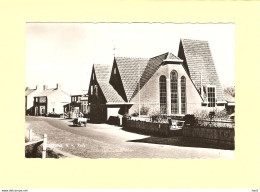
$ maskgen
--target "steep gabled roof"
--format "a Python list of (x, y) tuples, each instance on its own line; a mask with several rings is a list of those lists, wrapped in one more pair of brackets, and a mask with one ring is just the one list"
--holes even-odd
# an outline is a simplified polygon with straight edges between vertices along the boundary
[[(180, 44), (178, 56), (182, 59), (184, 60), (184, 66), (189, 74), (197, 89), (199, 90), (201, 86), (201, 71), (202, 73), (202, 85), (215, 85), (216, 87), (216, 93), (218, 100), (224, 101), (224, 97), (223, 90), (221, 85), (215, 68), (214, 63), (209, 46), (208, 42), (206, 41), (195, 40), (185, 39), (181, 39)], [(180, 54), (183, 53), (184, 55)]]
[[(169, 59), (179, 60), (182, 61), (178, 57), (169, 52), (162, 54), (158, 56), (149, 59), (149, 60), (141, 77), (140, 82), (140, 89), (145, 85), (154, 74), (157, 71), (164, 60)], [(135, 88), (134, 93), (131, 98), (132, 99), (138, 92), (138, 88), (139, 90), (138, 83)]]
[(96, 64), (94, 64), (94, 69), (96, 77), (98, 81), (99, 82), (103, 81), (108, 82), (110, 77), (111, 67), (110, 65)]
[(115, 59), (120, 75), (124, 89), (128, 102), (132, 97), (134, 92), (138, 81), (141, 76), (142, 75), (149, 60), (148, 58), (139, 58), (121, 57), (115, 57)]
[(94, 70), (96, 77), (96, 79), (104, 95), (107, 102), (110, 103), (124, 103), (124, 101), (121, 97), (114, 89), (110, 83), (109, 85), (109, 81), (111, 72), (111, 66), (109, 65), (94, 64)]
[(137, 58), (121, 57), (117, 57), (115, 58), (119, 71), (125, 91), (128, 101), (130, 101), (138, 92), (139, 87), (138, 84), (140, 79), (140, 89), (145, 85), (158, 69), (161, 64), (165, 59), (176, 60), (182, 60), (176, 56), (171, 53), (168, 52), (152, 58)]

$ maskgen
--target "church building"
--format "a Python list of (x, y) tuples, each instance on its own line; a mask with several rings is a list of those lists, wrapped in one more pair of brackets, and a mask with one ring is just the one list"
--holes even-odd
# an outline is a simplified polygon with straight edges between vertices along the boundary
[(139, 113), (141, 108), (146, 108), (148, 113), (158, 113), (170, 116), (183, 116), (186, 114), (191, 114), (204, 110), (208, 111), (219, 110), (224, 110), (226, 102), (224, 98), (224, 94), (213, 60), (209, 45), (207, 41), (185, 39), (181, 39), (179, 46), (178, 56), (168, 52), (151, 58), (114, 57), (113, 65), (106, 65), (94, 64), (92, 70), (88, 93), (89, 97), (90, 113), (90, 117), (93, 121), (100, 122), (106, 122), (110, 117), (127, 114)]

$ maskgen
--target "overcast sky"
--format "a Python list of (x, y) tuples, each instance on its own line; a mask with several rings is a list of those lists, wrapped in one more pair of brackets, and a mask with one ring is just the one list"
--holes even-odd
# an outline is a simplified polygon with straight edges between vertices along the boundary
[(178, 51), (180, 38), (184, 38), (202, 40), (207, 40), (209, 43), (217, 71), (222, 85), (227, 86), (234, 85), (235, 61), (234, 62), (235, 38), (235, 26), (231, 24), (161, 24), (135, 23), (131, 24), (107, 23), (27, 23), (26, 28), (26, 86), (34, 89), (37, 84), (42, 85), (47, 84), (50, 89), (56, 87), (56, 83), (60, 83), (65, 91), (71, 94), (77, 93), (83, 90), (87, 90), (93, 63), (98, 64), (108, 64), (112, 66), (114, 54), (117, 56), (138, 57), (150, 58), (168, 52), (178, 55)]

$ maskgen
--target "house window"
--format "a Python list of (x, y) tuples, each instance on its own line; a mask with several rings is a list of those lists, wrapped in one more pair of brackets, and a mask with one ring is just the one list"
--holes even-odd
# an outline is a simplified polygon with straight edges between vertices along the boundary
[(171, 83), (171, 113), (173, 114), (177, 114), (178, 112), (178, 76), (176, 71), (172, 71), (170, 75)]
[(215, 91), (215, 87), (209, 87), (207, 88), (208, 96), (208, 107), (215, 107), (216, 99)]
[(91, 93), (89, 94), (93, 95), (93, 85), (91, 85), (91, 90), (90, 91)]
[(36, 96), (35, 101), (38, 102), (38, 98)]
[(98, 87), (99, 86), (95, 85), (94, 90), (95, 93), (98, 97)]
[(42, 103), (46, 103), (46, 97), (40, 97), (39, 102)]
[(160, 113), (165, 114), (166, 114), (167, 104), (167, 98), (166, 83), (166, 78), (165, 76), (161, 76), (159, 80), (159, 84), (160, 98)]
[(181, 114), (186, 114), (186, 79), (183, 75), (181, 78)]

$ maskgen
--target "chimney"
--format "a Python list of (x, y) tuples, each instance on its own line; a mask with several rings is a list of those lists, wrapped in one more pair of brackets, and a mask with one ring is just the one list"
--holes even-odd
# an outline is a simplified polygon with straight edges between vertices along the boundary
[(48, 86), (47, 85), (43, 85), (43, 90), (47, 90), (48, 88)]
[(39, 86), (37, 84), (36, 86), (36, 90), (37, 90)]
[(61, 90), (61, 84), (57, 84), (57, 90)]
[(25, 90), (26, 91), (30, 88), (28, 87), (26, 87)]

